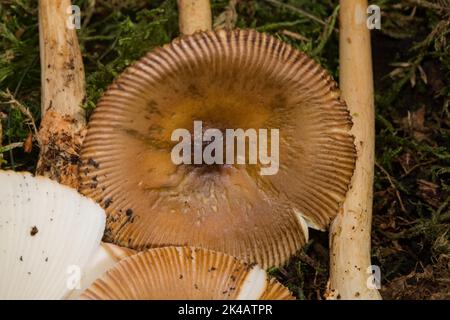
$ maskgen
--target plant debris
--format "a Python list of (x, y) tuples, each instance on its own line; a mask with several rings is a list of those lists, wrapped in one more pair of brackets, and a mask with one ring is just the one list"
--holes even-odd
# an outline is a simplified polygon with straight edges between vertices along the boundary
[(37, 227), (35, 226), (34, 225), (31, 229), (30, 234), (31, 236), (35, 236), (39, 231)]

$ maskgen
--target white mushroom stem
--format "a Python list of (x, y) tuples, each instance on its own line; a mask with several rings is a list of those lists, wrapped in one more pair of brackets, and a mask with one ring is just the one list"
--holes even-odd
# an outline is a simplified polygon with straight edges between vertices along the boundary
[(209, 0), (178, 0), (179, 16), (179, 20), (180, 34), (187, 35), (195, 33), (197, 31), (204, 31), (212, 29), (212, 16), (210, 2)]
[(330, 279), (328, 297), (344, 299), (381, 299), (378, 291), (371, 286), (371, 253), (370, 255), (374, 164), (374, 148), (375, 142), (373, 81), (370, 32), (366, 26), (367, 14), (367, 0), (340, 0), (340, 86), (342, 93), (342, 98), (346, 101), (353, 119), (352, 135), (354, 135), (357, 152), (356, 166), (350, 189), (341, 211), (333, 222), (330, 231), (330, 244), (331, 248), (330, 261)]
[(39, 133), (42, 144), (37, 170), (38, 174), (44, 175), (70, 186), (77, 187), (78, 165), (78, 154), (85, 131), (86, 119), (82, 105), (85, 98), (85, 86), (84, 69), (75, 28), (71, 28), (72, 19), (71, 0), (39, 0), (39, 25), (41, 65), (42, 98), (41, 105), (42, 121)]

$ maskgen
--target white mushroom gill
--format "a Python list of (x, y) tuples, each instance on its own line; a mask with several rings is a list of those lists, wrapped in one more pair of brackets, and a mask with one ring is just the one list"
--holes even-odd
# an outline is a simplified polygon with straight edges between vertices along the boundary
[(0, 171), (0, 299), (61, 299), (66, 297), (74, 287), (78, 286), (82, 271), (89, 259), (99, 246), (105, 225), (105, 215), (103, 210), (93, 201), (79, 194), (74, 190), (42, 177), (34, 177), (28, 173), (20, 173)]
[(113, 244), (105, 243), (101, 243), (101, 244), (90, 258), (83, 271), (79, 288), (75, 288), (68, 297), (68, 299), (73, 300), (77, 299), (97, 278), (99, 278), (108, 270), (121, 260), (126, 258), (136, 253), (135, 251), (127, 248), (117, 246)]
[(237, 300), (256, 300), (260, 298), (263, 294), (266, 288), (268, 280), (266, 272), (258, 266), (254, 266), (251, 270), (246, 277), (237, 297)]
[(309, 240), (309, 225), (307, 220), (301, 212), (295, 208), (294, 207), (294, 212), (301, 226), (303, 233), (305, 237), (305, 242), (306, 244)]

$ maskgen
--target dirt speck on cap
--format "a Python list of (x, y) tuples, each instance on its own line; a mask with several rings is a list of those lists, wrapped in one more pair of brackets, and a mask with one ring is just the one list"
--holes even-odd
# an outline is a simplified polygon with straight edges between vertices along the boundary
[(31, 236), (35, 236), (39, 231), (37, 227), (35, 226), (34, 225), (31, 229), (30, 234)]
[(109, 198), (105, 200), (104, 204), (104, 208), (107, 209), (111, 204), (113, 202), (112, 198)]

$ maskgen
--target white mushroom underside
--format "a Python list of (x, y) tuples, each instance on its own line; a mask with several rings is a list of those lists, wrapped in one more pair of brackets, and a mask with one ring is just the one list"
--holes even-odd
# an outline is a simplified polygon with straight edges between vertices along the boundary
[(106, 243), (102, 243), (97, 249), (91, 257), (82, 272), (80, 286), (72, 291), (68, 297), (69, 300), (74, 300), (78, 298), (82, 293), (85, 290), (98, 278), (99, 278), (108, 270), (121, 260), (135, 253), (135, 251), (129, 249)]
[(305, 237), (305, 242), (306, 244), (309, 240), (309, 227), (313, 228), (313, 229), (325, 231), (314, 224), (306, 218), (305, 217), (298, 209), (294, 208), (293, 209), (294, 213), (297, 218), (302, 229), (303, 233)]
[(103, 210), (92, 201), (80, 195), (76, 191), (45, 178), (30, 175), (11, 172), (0, 172), (0, 299), (63, 299), (77, 283), (84, 267), (94, 251), (98, 248), (105, 227), (105, 216)]

